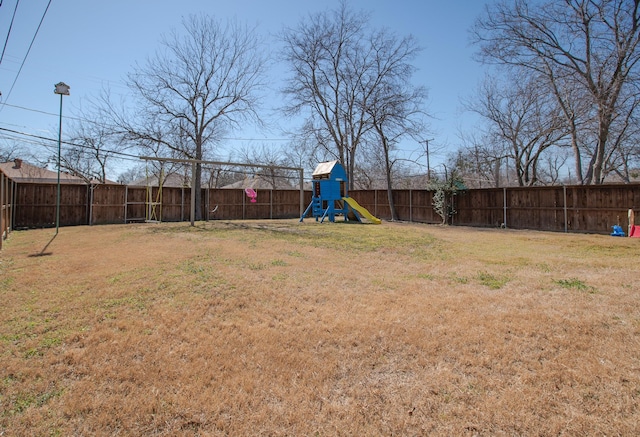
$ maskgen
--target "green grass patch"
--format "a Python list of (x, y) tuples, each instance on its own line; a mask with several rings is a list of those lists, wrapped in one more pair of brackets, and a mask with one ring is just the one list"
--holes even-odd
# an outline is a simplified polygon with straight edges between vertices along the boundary
[[(422, 233), (418, 234), (410, 232), (390, 232), (383, 226), (363, 225), (340, 221), (334, 223), (326, 223), (303, 226), (288, 224), (281, 224), (276, 228), (264, 225), (258, 222), (254, 224), (248, 223), (234, 223), (228, 225), (235, 230), (242, 229), (246, 232), (258, 232), (263, 240), (267, 238), (288, 241), (295, 245), (335, 249), (355, 253), (367, 253), (376, 252), (381, 250), (390, 251), (420, 259), (441, 258), (443, 253), (440, 240), (430, 235)], [(295, 256), (303, 256), (298, 252), (291, 251), (288, 255)], [(248, 235), (244, 238), (253, 241), (252, 236)]]
[(267, 266), (263, 263), (248, 263), (247, 266), (248, 269), (253, 271), (257, 271), (264, 270), (266, 267)]
[(431, 281), (435, 279), (435, 277), (433, 274), (427, 273), (421, 273), (415, 276), (420, 279), (430, 280)]
[(302, 258), (304, 257), (304, 254), (298, 251), (289, 251), (285, 253), (291, 257)]
[(478, 275), (478, 279), (481, 285), (486, 286), (491, 289), (500, 289), (509, 282), (509, 278), (502, 276), (497, 276), (493, 274), (486, 272), (479, 272)]
[(21, 413), (30, 407), (40, 407), (47, 403), (50, 400), (63, 394), (63, 389), (54, 389), (52, 390), (38, 394), (23, 392), (18, 393), (8, 399), (8, 404), (6, 409), (3, 413), (3, 416), (10, 416)]
[(272, 280), (275, 282), (282, 282), (287, 280), (289, 276), (287, 274), (281, 273), (279, 273), (272, 276)]
[(7, 290), (14, 283), (14, 279), (12, 276), (8, 276), (4, 275), (0, 280), (0, 292)]
[(548, 273), (552, 270), (551, 269), (548, 263), (544, 262), (543, 262), (536, 264), (537, 268), (542, 272), (544, 273)]
[(209, 270), (209, 266), (205, 265), (201, 262), (197, 260), (190, 259), (180, 264), (180, 270), (186, 273), (203, 276), (206, 276)]
[(271, 261), (271, 265), (274, 266), (286, 266), (288, 265), (285, 261), (280, 259), (276, 259), (276, 260)]
[(41, 340), (40, 345), (43, 348), (49, 348), (54, 347), (60, 345), (63, 341), (61, 337), (57, 336), (47, 336)]
[(4, 334), (0, 335), (0, 342), (13, 343), (21, 340), (23, 336), (24, 335), (17, 333), (12, 333), (10, 334)]
[(102, 306), (107, 309), (110, 309), (118, 307), (124, 306), (136, 309), (142, 311), (146, 309), (146, 300), (139, 296), (125, 296), (127, 297), (107, 299), (104, 301)]
[(597, 293), (597, 289), (584, 283), (583, 281), (576, 278), (572, 278), (566, 279), (555, 280), (554, 283), (565, 289), (573, 289), (586, 292), (593, 294), (593, 293)]
[(457, 273), (454, 273), (450, 275), (453, 282), (461, 284), (466, 284), (470, 281), (469, 280), (467, 277), (458, 275)]

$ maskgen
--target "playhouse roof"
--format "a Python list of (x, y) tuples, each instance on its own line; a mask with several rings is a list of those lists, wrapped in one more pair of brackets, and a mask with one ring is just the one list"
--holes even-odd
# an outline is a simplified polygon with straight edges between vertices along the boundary
[(318, 164), (312, 174), (314, 178), (319, 176), (330, 175), (336, 167), (340, 168), (342, 174), (344, 170), (337, 160), (333, 161), (323, 162)]

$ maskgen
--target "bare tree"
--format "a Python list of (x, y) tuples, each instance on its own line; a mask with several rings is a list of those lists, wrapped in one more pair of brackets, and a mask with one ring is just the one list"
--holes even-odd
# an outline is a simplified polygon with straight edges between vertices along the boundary
[[(595, 109), (596, 128), (593, 140), (583, 143), (582, 147), (590, 147), (590, 161), (582, 182), (599, 184), (603, 182), (606, 156), (615, 145), (611, 144), (611, 129), (615, 116), (620, 110), (620, 96), (629, 83), (638, 79), (640, 52), (640, 0), (578, 0), (552, 1), (534, 5), (525, 0), (498, 3), (488, 9), (484, 17), (478, 20), (473, 31), (474, 40), (481, 46), (481, 55), (484, 60), (533, 71), (545, 78), (559, 101), (576, 101), (562, 99), (563, 96), (589, 96), (589, 102)], [(571, 108), (565, 108), (565, 115), (571, 115)], [(576, 160), (580, 161), (580, 155), (576, 155)]]
[(292, 73), (283, 92), (291, 100), (284, 110), (289, 115), (306, 114), (306, 121), (302, 128), (306, 137), (313, 138), (321, 148), (343, 163), (352, 189), (356, 152), (370, 126), (367, 113), (363, 110), (370, 90), (364, 88), (365, 84), (359, 82), (366, 79), (364, 75), (363, 57), (367, 51), (363, 44), (364, 34), (368, 20), (367, 15), (351, 12), (343, 0), (337, 10), (310, 15), (307, 21), (301, 21), (297, 27), (285, 29), (280, 36), (284, 44), (283, 58)]
[[(342, 162), (347, 172), (350, 188), (354, 187), (357, 163), (356, 156), (360, 147), (372, 146), (383, 137), (389, 148), (403, 135), (407, 134), (412, 122), (408, 119), (402, 127), (401, 116), (411, 116), (413, 109), (411, 99), (420, 100), (425, 92), (420, 88), (410, 89), (407, 83), (413, 71), (410, 62), (420, 50), (412, 37), (398, 38), (384, 30), (372, 31), (369, 27), (369, 17), (364, 13), (354, 13), (343, 0), (338, 9), (311, 15), (296, 27), (285, 29), (280, 36), (284, 44), (283, 59), (288, 64), (291, 75), (283, 92), (289, 99), (284, 108), (286, 115), (302, 114), (307, 118), (302, 129), (303, 136), (317, 144), (323, 158), (329, 156)], [(374, 114), (380, 130), (376, 133), (374, 129)]]
[(538, 76), (542, 87), (548, 87), (551, 95), (555, 98), (564, 120), (565, 128), (573, 155), (574, 170), (578, 181), (582, 184), (585, 180), (583, 169), (583, 157), (587, 158), (592, 149), (589, 145), (593, 136), (593, 126), (597, 126), (597, 113), (594, 109), (589, 94), (579, 83), (575, 83), (575, 78), (561, 70), (557, 75), (552, 68), (549, 62), (544, 62), (544, 68), (547, 73), (546, 77)]
[(88, 183), (95, 181), (102, 183), (106, 183), (106, 175), (109, 164), (116, 159), (118, 153), (126, 149), (121, 137), (114, 133), (113, 129), (105, 123), (92, 121), (96, 117), (86, 116), (70, 128), (69, 141), (65, 143), (60, 157), (61, 161), (61, 168), (68, 170), (71, 174), (82, 178)]
[(26, 150), (16, 141), (10, 142), (5, 140), (5, 145), (0, 146), (0, 162), (6, 162), (13, 161), (17, 158), (19, 159), (25, 156)]
[(247, 164), (260, 164), (253, 167), (249, 167), (249, 171), (256, 177), (259, 177), (274, 189), (279, 188), (288, 188), (293, 186), (289, 181), (298, 178), (297, 172), (278, 167), (290, 166), (287, 159), (286, 155), (280, 151), (263, 143), (260, 147), (243, 147), (237, 152), (240, 157), (239, 162)]
[(490, 135), (499, 143), (503, 143), (508, 149), (516, 170), (518, 185), (527, 186), (537, 184), (539, 177), (537, 169), (539, 160), (546, 149), (559, 144), (565, 134), (563, 121), (556, 103), (545, 90), (540, 88), (537, 81), (528, 74), (520, 74), (511, 78), (501, 85), (494, 79), (488, 78), (481, 86), (476, 99), (467, 103), (467, 109), (475, 112), (490, 123)]
[[(621, 98), (622, 105), (625, 109), (614, 114), (610, 132), (611, 141), (613, 145), (605, 157), (605, 162), (603, 168), (603, 172), (604, 176), (610, 175), (615, 175), (621, 180), (626, 183), (631, 182), (631, 176), (633, 168), (639, 164), (638, 158), (640, 153), (640, 147), (639, 143), (640, 139), (640, 92), (628, 94)], [(636, 85), (640, 87), (640, 81)]]
[[(260, 92), (263, 87), (266, 59), (255, 30), (242, 25), (232, 20), (224, 24), (206, 15), (191, 15), (183, 19), (184, 34), (173, 31), (161, 41), (162, 49), (143, 66), (137, 66), (129, 76), (128, 82), (137, 106), (132, 119), (121, 114), (114, 117), (128, 139), (140, 145), (160, 145), (174, 152), (181, 158), (200, 160), (214, 157), (216, 143), (225, 132), (241, 127), (242, 123), (248, 121), (260, 122), (257, 110)], [(196, 189), (196, 220), (202, 217), (200, 191)], [(201, 186), (201, 164), (196, 164), (195, 187)]]
[(144, 178), (146, 174), (146, 170), (144, 164), (137, 164), (120, 173), (118, 177), (117, 182), (123, 184), (130, 184), (136, 181)]
[(314, 160), (314, 151), (315, 145), (311, 144), (312, 140), (301, 135), (294, 134), (291, 141), (280, 148), (279, 153), (286, 166), (303, 168), (307, 172), (312, 172), (319, 161), (320, 162), (326, 161), (324, 159)]
[[(382, 145), (378, 142), (369, 147), (361, 149), (359, 162), (355, 167), (353, 176), (354, 182), (354, 189), (364, 189), (368, 190), (385, 188), (387, 179), (385, 172), (385, 167), (384, 150)], [(390, 164), (391, 168), (394, 165)]]
[(392, 220), (398, 220), (392, 196), (393, 184), (392, 171), (393, 161), (392, 152), (395, 145), (404, 137), (417, 137), (424, 129), (423, 117), (424, 113), (422, 106), (426, 97), (425, 87), (413, 86), (410, 81), (415, 68), (410, 63), (417, 53), (418, 48), (414, 39), (410, 37), (399, 39), (383, 30), (374, 34), (370, 43), (373, 50), (371, 71), (378, 85), (375, 86), (365, 110), (368, 114), (376, 136), (381, 146), (390, 209)]
[(476, 133), (461, 136), (461, 140), (463, 145), (457, 152), (449, 157), (448, 161), (448, 165), (460, 179), (464, 181), (465, 185), (471, 188), (484, 188), (492, 186), (496, 188), (507, 184), (508, 178), (503, 178), (502, 166), (506, 161), (509, 152), (502, 141), (497, 141), (492, 133), (483, 131), (479, 129)]

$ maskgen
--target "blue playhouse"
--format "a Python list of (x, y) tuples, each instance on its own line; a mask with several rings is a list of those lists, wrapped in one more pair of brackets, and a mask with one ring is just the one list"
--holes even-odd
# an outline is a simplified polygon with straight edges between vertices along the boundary
[(312, 200), (300, 218), (301, 223), (310, 212), (317, 221), (323, 222), (326, 217), (331, 222), (335, 222), (336, 215), (344, 215), (345, 221), (354, 220), (361, 222), (363, 217), (375, 224), (380, 224), (381, 220), (375, 217), (348, 195), (348, 181), (345, 169), (338, 161), (320, 162), (316, 167), (312, 175)]

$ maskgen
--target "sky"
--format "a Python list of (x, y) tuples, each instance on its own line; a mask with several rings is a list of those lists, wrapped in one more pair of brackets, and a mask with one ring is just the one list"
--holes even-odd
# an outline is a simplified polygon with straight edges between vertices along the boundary
[[(4, 47), (0, 68), (0, 128), (44, 137), (57, 139), (61, 97), (53, 93), (55, 84), (62, 81), (70, 86), (70, 95), (63, 98), (63, 139), (66, 124), (106, 87), (115, 95), (126, 95), (125, 77), (137, 63), (142, 65), (159, 47), (160, 37), (174, 29), (180, 30), (182, 17), (192, 14), (205, 13), (219, 19), (235, 18), (252, 26), (268, 41), (284, 27), (294, 27), (311, 13), (337, 8), (339, 0), (312, 1), (308, 0), (183, 0), (179, 1), (151, 0), (114, 0), (110, 1), (66, 0), (0, 0), (0, 41)], [(473, 115), (460, 110), (460, 99), (470, 96), (484, 75), (484, 68), (473, 59), (476, 48), (469, 44), (469, 28), (491, 0), (347, 0), (351, 9), (369, 11), (373, 27), (386, 27), (400, 36), (413, 35), (423, 49), (413, 63), (417, 69), (413, 81), (428, 88), (427, 109), (431, 116), (431, 132), (424, 132), (429, 141), (431, 167), (437, 167), (460, 143), (458, 132), (472, 129), (477, 122)], [(261, 132), (248, 125), (244, 131), (231, 132), (219, 155), (223, 158), (238, 147), (281, 142), (287, 138), (277, 131)], [(400, 153), (407, 159), (417, 159), (424, 154), (425, 144), (410, 140), (400, 144)], [(10, 137), (30, 141), (27, 137), (0, 129), (0, 148), (6, 147)], [(282, 99), (275, 87), (267, 96), (264, 108), (275, 108)], [(135, 159), (120, 162), (111, 172), (116, 173), (138, 163)], [(40, 155), (51, 155), (42, 146), (30, 145)], [(114, 180), (118, 174), (109, 174)]]

